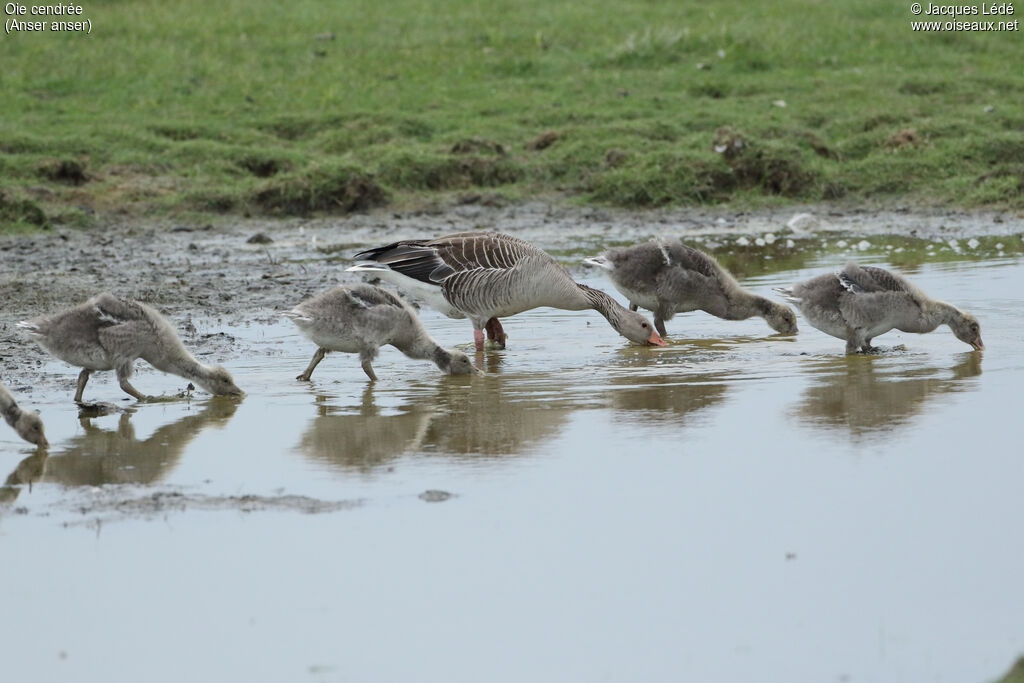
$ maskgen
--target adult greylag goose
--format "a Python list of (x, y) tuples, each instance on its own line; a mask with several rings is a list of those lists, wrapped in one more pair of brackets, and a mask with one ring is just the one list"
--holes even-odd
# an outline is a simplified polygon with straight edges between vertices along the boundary
[(349, 287), (337, 287), (309, 298), (283, 314), (295, 322), (301, 332), (319, 347), (306, 370), (296, 378), (307, 382), (315, 368), (328, 352), (335, 351), (359, 354), (363, 370), (372, 382), (378, 380), (371, 365), (381, 346), (390, 344), (410, 358), (433, 361), (444, 373), (455, 375), (478, 373), (467, 355), (457, 350), (445, 350), (426, 332), (413, 309), (399, 297), (372, 285), (362, 284)]
[(140, 302), (106, 293), (102, 293), (75, 307), (58, 313), (20, 322), (16, 326), (26, 330), (48, 352), (59, 359), (81, 368), (74, 400), (81, 404), (85, 386), (92, 372), (115, 370), (122, 390), (138, 400), (146, 398), (129, 383), (135, 360), (141, 358), (159, 370), (188, 379), (215, 395), (239, 395), (243, 393), (235, 384), (229, 372), (222, 367), (202, 365), (189, 353), (168, 321), (155, 309)]
[(43, 423), (39, 415), (33, 412), (21, 410), (15, 399), (6, 386), (0, 383), (0, 410), (5, 420), (24, 440), (44, 448), (49, 445), (45, 437)]
[(710, 255), (685, 245), (678, 238), (625, 247), (612, 248), (595, 257), (585, 259), (584, 263), (606, 269), (616, 289), (630, 301), (632, 311), (640, 307), (653, 311), (656, 329), (662, 335), (666, 335), (664, 324), (678, 313), (700, 310), (726, 320), (743, 320), (760, 315), (777, 333), (794, 334), (798, 331), (795, 314), (791, 309), (742, 288), (733, 276)]
[(812, 326), (832, 336), (846, 340), (846, 354), (875, 351), (870, 342), (873, 338), (893, 329), (914, 333), (927, 333), (944, 324), (949, 326), (957, 338), (978, 350), (984, 349), (978, 319), (950, 304), (932, 299), (900, 275), (878, 267), (862, 266), (850, 261), (842, 271), (816, 277), (788, 288), (775, 289), (798, 308)]
[(363, 251), (354, 256), (360, 262), (347, 270), (371, 273), (406, 289), (451, 318), (469, 317), (473, 325), (476, 348), (481, 351), (484, 346), (484, 330), (497, 347), (504, 348), (506, 336), (498, 319), (538, 307), (551, 307), (566, 310), (594, 309), (603, 315), (614, 329), (631, 341), (664, 346), (664, 342), (645, 317), (627, 310), (604, 292), (576, 283), (565, 269), (547, 253), (526, 241), (504, 234), (485, 232), (464, 232), (429, 240), (407, 240)]

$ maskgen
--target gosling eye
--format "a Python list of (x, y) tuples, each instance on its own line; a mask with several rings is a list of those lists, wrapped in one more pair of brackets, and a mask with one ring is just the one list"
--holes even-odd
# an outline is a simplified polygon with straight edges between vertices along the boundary
[(971, 325), (971, 328), (970, 328), (972, 332), (978, 332), (979, 328), (978, 324), (975, 323)]

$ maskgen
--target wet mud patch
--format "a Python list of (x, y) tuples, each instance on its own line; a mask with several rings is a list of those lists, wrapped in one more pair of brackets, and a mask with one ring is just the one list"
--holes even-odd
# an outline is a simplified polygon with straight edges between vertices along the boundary
[(364, 504), (363, 500), (324, 500), (301, 495), (210, 495), (194, 493), (183, 490), (168, 490), (146, 493), (133, 486), (108, 486), (83, 491), (53, 505), (52, 511), (79, 515), (80, 519), (71, 518), (64, 522), (64, 526), (87, 526), (121, 520), (149, 520), (170, 514), (191, 511), (232, 511), (244, 513), (271, 512), (291, 512), (303, 514), (322, 514), (354, 509)]

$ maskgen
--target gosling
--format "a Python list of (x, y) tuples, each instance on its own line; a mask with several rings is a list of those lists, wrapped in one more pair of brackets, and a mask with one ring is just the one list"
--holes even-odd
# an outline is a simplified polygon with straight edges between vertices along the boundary
[(38, 414), (21, 409), (7, 387), (0, 383), (0, 411), (6, 421), (25, 441), (46, 449), (49, 445), (45, 436), (43, 423)]
[(25, 330), (48, 352), (59, 359), (81, 368), (74, 400), (81, 404), (86, 384), (92, 372), (115, 370), (122, 390), (139, 401), (147, 398), (130, 384), (134, 361), (140, 358), (159, 370), (188, 379), (213, 394), (239, 396), (243, 393), (236, 385), (228, 371), (221, 367), (202, 365), (188, 352), (168, 321), (156, 309), (137, 301), (103, 293), (76, 307), (54, 314), (20, 322), (17, 326)]
[(733, 276), (711, 255), (683, 244), (678, 238), (624, 247), (612, 248), (595, 257), (584, 259), (584, 263), (607, 269), (614, 287), (629, 300), (631, 310), (636, 311), (640, 306), (654, 313), (654, 325), (659, 334), (666, 335), (664, 322), (672, 319), (678, 313), (701, 310), (724, 320), (743, 320), (756, 316), (762, 317), (776, 333), (791, 335), (798, 332), (795, 314), (791, 309), (742, 288)]
[(404, 300), (378, 287), (362, 284), (349, 287), (337, 287), (309, 298), (283, 314), (294, 322), (302, 334), (319, 346), (305, 371), (295, 379), (308, 381), (319, 362), (331, 351), (359, 354), (362, 368), (372, 382), (378, 379), (371, 365), (381, 346), (390, 344), (410, 358), (433, 361), (444, 373), (454, 375), (475, 374), (480, 373), (466, 354), (456, 350), (445, 350), (426, 332), (412, 308)]
[(846, 354), (877, 351), (871, 344), (873, 338), (893, 329), (913, 333), (929, 333), (942, 324), (948, 325), (957, 338), (978, 350), (984, 350), (979, 324), (976, 318), (950, 304), (932, 299), (900, 275), (878, 267), (863, 266), (850, 262), (839, 272), (819, 276), (787, 288), (775, 288), (785, 299), (796, 306), (812, 326), (825, 333), (846, 341)]

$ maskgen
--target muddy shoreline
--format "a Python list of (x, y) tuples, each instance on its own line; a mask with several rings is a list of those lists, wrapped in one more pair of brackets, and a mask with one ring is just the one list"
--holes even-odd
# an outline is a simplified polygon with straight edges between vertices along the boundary
[[(972, 237), (1006, 236), (1008, 242), (1020, 243), (1021, 216), (1014, 212), (938, 210), (914, 208), (869, 209), (819, 205), (741, 212), (696, 209), (643, 212), (560, 206), (537, 202), (496, 208), (477, 201), (445, 207), (437, 206), (401, 213), (382, 211), (339, 218), (272, 220), (240, 220), (215, 226), (183, 223), (112, 223), (89, 230), (64, 230), (0, 238), (0, 293), (5, 303), (0, 312), (0, 371), (5, 382), (29, 403), (36, 387), (74, 387), (74, 371), (54, 375), (41, 370), (47, 356), (14, 327), (18, 321), (75, 304), (104, 289), (150, 302), (169, 316), (187, 344), (200, 359), (224, 364), (245, 354), (268, 352), (217, 330), (218, 323), (259, 324), (278, 319), (279, 313), (319, 290), (358, 279), (344, 271), (353, 253), (363, 246), (387, 241), (485, 228), (515, 234), (556, 252), (570, 253), (608, 243), (642, 241), (657, 235), (681, 235), (753, 246), (760, 236), (800, 241), (831, 233), (862, 237), (897, 235), (933, 240), (968, 239)], [(571, 270), (579, 259), (565, 258)]]

